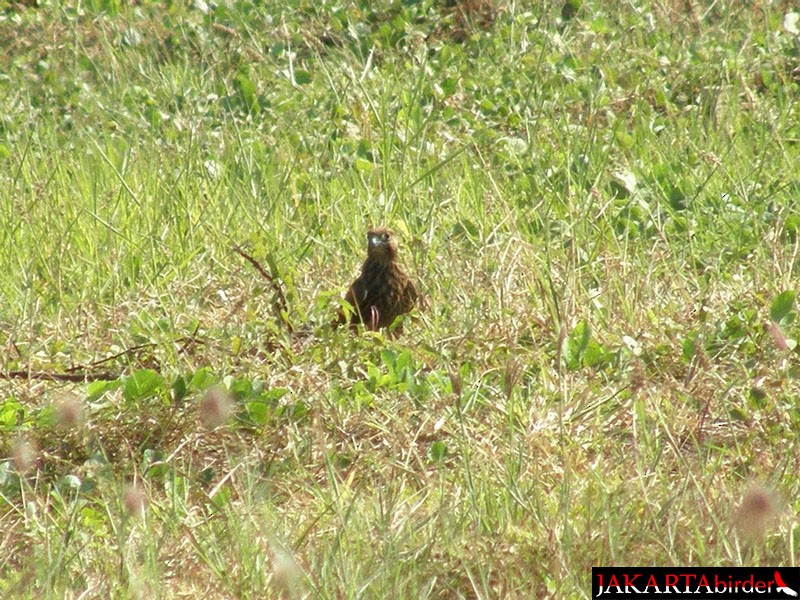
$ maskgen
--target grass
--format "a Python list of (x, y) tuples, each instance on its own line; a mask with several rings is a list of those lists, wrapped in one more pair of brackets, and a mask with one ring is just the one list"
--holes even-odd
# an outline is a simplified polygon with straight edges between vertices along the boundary
[[(330, 2), (139, 4), (95, 0), (26, 7), (0, 1), (0, 96), (0, 295), (1, 370), (63, 371), (92, 364), (121, 375), (114, 380), (71, 384), (13, 378), (0, 387), (0, 591), (4, 597), (587, 597), (591, 565), (797, 564), (800, 430), (797, 310), (800, 107), (797, 74), (800, 44), (790, 3), (568, 2), (569, 7), (498, 2)], [(425, 296), (425, 305), (397, 338), (332, 330), (328, 326), (361, 260), (367, 224), (389, 224), (401, 238), (401, 259)], [(277, 311), (273, 288), (230, 248), (240, 243), (280, 281), (289, 308)]]

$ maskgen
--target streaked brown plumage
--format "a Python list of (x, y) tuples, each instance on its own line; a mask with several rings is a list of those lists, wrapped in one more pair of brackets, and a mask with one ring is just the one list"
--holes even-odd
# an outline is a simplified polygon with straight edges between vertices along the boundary
[[(396, 261), (397, 251), (392, 232), (382, 227), (367, 231), (367, 257), (362, 266), (360, 276), (353, 282), (344, 299), (354, 308), (350, 318), (350, 325), (354, 328), (362, 322), (367, 330), (374, 330), (390, 326), (398, 316), (411, 311), (417, 300), (417, 292), (412, 282)], [(347, 319), (343, 310), (339, 316), (337, 324), (343, 324)]]

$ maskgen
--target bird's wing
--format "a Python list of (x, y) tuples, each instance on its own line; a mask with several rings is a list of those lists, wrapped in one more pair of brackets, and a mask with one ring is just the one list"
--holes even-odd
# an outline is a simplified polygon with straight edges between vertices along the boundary
[(416, 302), (418, 298), (418, 294), (414, 285), (412, 281), (408, 280), (405, 287), (404, 294), (411, 309)]

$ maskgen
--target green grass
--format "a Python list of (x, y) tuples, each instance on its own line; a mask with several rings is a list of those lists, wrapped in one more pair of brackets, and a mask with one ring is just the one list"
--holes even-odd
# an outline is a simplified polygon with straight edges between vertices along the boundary
[[(792, 31), (789, 2), (571, 2), (575, 16), (550, 3), (433, 2), (245, 2), (140, 4), (93, 0), (25, 8), (0, 1), (0, 345), (0, 369), (61, 372), (116, 356), (96, 367), (121, 373), (119, 380), (78, 384), (19, 379), (0, 381), (0, 496), (0, 595), (13, 598), (158, 597), (588, 597), (591, 565), (798, 564), (800, 494), (800, 366), (796, 347), (800, 170), (800, 37)], [(426, 298), (399, 338), (329, 329), (347, 285), (357, 273), (369, 224), (390, 225), (401, 239), (401, 260)], [(234, 252), (241, 244), (280, 280), (289, 309), (278, 315), (272, 287)], [(769, 499), (761, 513), (741, 498), (750, 488)], [(217, 428), (215, 411), (230, 395), (232, 417)]]

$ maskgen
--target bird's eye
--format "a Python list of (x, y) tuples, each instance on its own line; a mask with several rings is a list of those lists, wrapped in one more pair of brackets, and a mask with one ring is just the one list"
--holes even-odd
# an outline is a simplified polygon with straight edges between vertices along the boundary
[(382, 234), (382, 239), (385, 243), (386, 242), (389, 240), (389, 233), (386, 233), (386, 232)]

